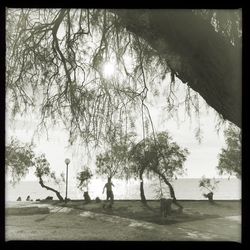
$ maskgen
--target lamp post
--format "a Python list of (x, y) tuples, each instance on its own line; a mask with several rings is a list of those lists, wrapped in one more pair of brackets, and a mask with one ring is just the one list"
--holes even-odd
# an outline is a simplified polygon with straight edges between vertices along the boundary
[(68, 181), (68, 166), (70, 162), (71, 161), (67, 158), (65, 159), (66, 167), (66, 191), (65, 202), (67, 202), (67, 195)]

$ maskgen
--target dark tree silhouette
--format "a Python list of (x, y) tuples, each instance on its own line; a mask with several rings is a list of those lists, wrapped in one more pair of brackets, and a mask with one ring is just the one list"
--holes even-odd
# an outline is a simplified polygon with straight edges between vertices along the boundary
[(120, 18), (122, 23), (128, 30), (141, 37), (164, 58), (171, 70), (172, 74), (181, 79), (183, 83), (187, 83), (191, 88), (199, 93), (206, 101), (213, 108), (226, 119), (241, 127), (241, 57), (241, 10), (147, 10), (116, 10), (115, 12)]

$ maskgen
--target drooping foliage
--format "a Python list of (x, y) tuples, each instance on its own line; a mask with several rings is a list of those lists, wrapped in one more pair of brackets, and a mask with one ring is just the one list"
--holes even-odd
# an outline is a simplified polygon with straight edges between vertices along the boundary
[[(167, 73), (171, 73), (170, 87), (166, 99), (169, 113), (179, 106), (179, 100), (174, 97), (174, 86), (175, 76), (186, 82), (183, 75), (189, 75), (190, 69), (183, 70), (190, 62), (186, 60), (184, 52), (180, 55), (170, 46), (167, 54), (160, 51), (158, 46), (154, 46), (145, 34), (148, 34), (147, 30), (154, 22), (157, 12), (153, 12), (152, 17), (149, 21), (147, 11), (137, 14), (131, 10), (131, 14), (138, 17), (137, 21), (124, 14), (122, 11), (94, 9), (7, 9), (6, 56), (6, 80), (7, 94), (13, 115), (26, 111), (29, 107), (39, 110), (41, 117), (40, 126), (46, 126), (47, 121), (51, 120), (55, 123), (62, 121), (68, 130), (71, 144), (79, 136), (86, 142), (94, 141), (97, 145), (101, 140), (107, 140), (116, 124), (121, 124), (120, 129), (127, 132), (133, 130), (135, 117), (134, 113), (146, 105), (148, 91), (157, 96)], [(216, 26), (222, 33), (222, 15), (196, 11), (191, 13), (192, 17), (201, 15), (202, 20), (208, 19), (207, 23), (211, 26), (210, 20), (220, 20)], [(199, 111), (198, 93), (189, 94), (191, 89), (187, 86), (187, 97), (184, 103), (187, 110), (193, 107)], [(225, 34), (236, 45), (234, 20), (232, 20)], [(109, 62), (114, 68), (114, 74), (106, 74), (104, 68)], [(190, 80), (196, 81), (200, 77), (192, 73)], [(240, 28), (240, 17), (237, 21), (237, 33)], [(129, 20), (134, 22), (134, 30), (131, 30), (131, 24)], [(170, 17), (174, 14), (167, 11), (165, 15)], [(177, 33), (178, 22), (173, 22)], [(193, 51), (187, 45), (184, 51)], [(204, 89), (211, 89), (210, 87), (200, 86)], [(181, 46), (189, 44), (183, 41)], [(183, 38), (189, 34), (183, 33)], [(145, 120), (150, 119), (145, 114)], [(234, 40), (230, 34), (234, 34)], [(145, 29), (141, 29), (142, 24)], [(208, 94), (213, 91), (208, 90)]]
[[(145, 80), (147, 76), (149, 81), (154, 78), (150, 77), (151, 71), (144, 72), (142, 68), (151, 63), (159, 64), (155, 58), (146, 54), (150, 52), (150, 48), (137, 37), (131, 36), (125, 29), (118, 25), (115, 15), (104, 10), (47, 10), (26, 9), (22, 10), (9, 10), (7, 21), (7, 56), (8, 60), (6, 85), (13, 103), (12, 109), (13, 114), (24, 111), (28, 106), (39, 107), (41, 112), (41, 126), (50, 118), (54, 121), (62, 120), (70, 132), (70, 140), (72, 141), (79, 135), (87, 142), (100, 140), (110, 134), (109, 132), (118, 122), (123, 124), (123, 130), (129, 126), (129, 122), (132, 118), (129, 113), (136, 108), (139, 99), (146, 94)], [(102, 70), (108, 62), (115, 67), (115, 74), (107, 78)], [(141, 50), (139, 55), (134, 52)], [(165, 72), (165, 68), (160, 70)]]

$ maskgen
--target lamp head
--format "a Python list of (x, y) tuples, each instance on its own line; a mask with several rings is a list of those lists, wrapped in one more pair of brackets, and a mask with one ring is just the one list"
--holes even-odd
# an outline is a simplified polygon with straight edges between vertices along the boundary
[(70, 159), (66, 158), (65, 161), (66, 164), (68, 165), (70, 163)]

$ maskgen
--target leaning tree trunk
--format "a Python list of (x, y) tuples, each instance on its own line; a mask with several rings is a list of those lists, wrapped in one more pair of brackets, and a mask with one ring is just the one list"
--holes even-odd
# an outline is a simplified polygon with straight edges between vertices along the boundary
[(171, 184), (164, 175), (165, 174), (163, 174), (160, 172), (156, 170), (153, 171), (160, 176), (164, 181), (166, 185), (168, 185), (170, 192), (170, 196), (172, 197), (173, 201), (173, 203), (181, 209), (183, 209), (183, 206), (178, 203), (176, 198), (173, 186)]
[(54, 192), (60, 201), (64, 201), (63, 197), (62, 197), (58, 191), (52, 188), (45, 185), (41, 177), (39, 177), (39, 183), (42, 187), (46, 189)]
[(144, 170), (142, 170), (142, 172), (141, 170), (139, 174), (140, 182), (140, 194), (142, 203), (146, 203), (147, 202), (146, 199), (144, 192), (143, 178), (143, 174)]
[(129, 31), (144, 39), (161, 57), (165, 59), (173, 74), (177, 76), (183, 83), (187, 83), (193, 90), (197, 92), (204, 98), (207, 103), (226, 119), (232, 122), (241, 128), (241, 106), (242, 101), (241, 74), (241, 57), (241, 45), (232, 45), (230, 41), (214, 29), (209, 19), (208, 21), (195, 14), (192, 10), (148, 10), (136, 9), (132, 10), (120, 9), (116, 10), (112, 9), (111, 11), (118, 15), (122, 24)]

